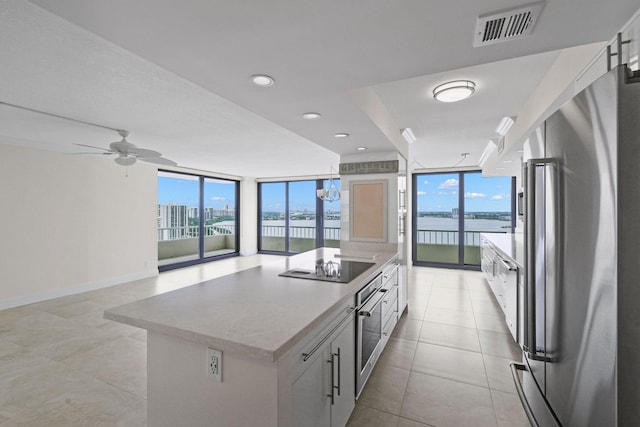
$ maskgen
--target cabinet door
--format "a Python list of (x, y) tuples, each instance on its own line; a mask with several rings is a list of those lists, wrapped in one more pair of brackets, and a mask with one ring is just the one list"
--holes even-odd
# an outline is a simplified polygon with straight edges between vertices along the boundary
[(331, 427), (331, 402), (327, 395), (330, 383), (329, 345), (328, 344), (322, 349), (318, 350), (319, 354), (308, 368), (293, 384), (293, 415), (295, 427)]
[(331, 408), (331, 425), (334, 427), (341, 427), (345, 426), (355, 406), (355, 336), (354, 319), (351, 319), (336, 337), (330, 344), (331, 356), (333, 359), (333, 384), (334, 388), (333, 390), (334, 402)]

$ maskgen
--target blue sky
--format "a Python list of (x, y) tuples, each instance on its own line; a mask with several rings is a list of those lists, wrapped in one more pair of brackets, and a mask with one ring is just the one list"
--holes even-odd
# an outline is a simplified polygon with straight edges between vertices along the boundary
[[(501, 212), (510, 211), (511, 207), (510, 193), (511, 189), (511, 177), (493, 177), (483, 178), (481, 173), (466, 173), (465, 178), (464, 198), (465, 200), (465, 212)], [(458, 206), (458, 202), (460, 186), (458, 173), (442, 174), (426, 174), (417, 176), (418, 206), (418, 211), (450, 211)]]
[[(290, 211), (307, 211), (314, 212), (316, 200), (316, 181), (298, 181), (298, 182), (289, 182)], [(285, 183), (262, 183), (262, 209), (265, 211), (270, 211), (285, 212)], [(336, 201), (331, 203), (325, 201), (324, 208), (325, 211), (329, 210), (336, 211), (340, 211), (340, 201)], [(340, 189), (340, 180), (334, 180), (339, 191)], [(328, 188), (328, 180), (325, 180), (325, 188)]]
[[(510, 211), (510, 193), (511, 177), (497, 177), (483, 178), (480, 173), (467, 173), (465, 177), (465, 203), (467, 212), (495, 211), (500, 212)], [(426, 174), (417, 176), (418, 211), (448, 211), (458, 206), (459, 183), (457, 173), (448, 174)], [(158, 204), (172, 203), (194, 207), (198, 205), (198, 180), (169, 178), (158, 176)], [(232, 182), (212, 180), (205, 183), (205, 206), (220, 209), (227, 205), (234, 206), (235, 190)], [(315, 211), (315, 181), (300, 181), (289, 183), (291, 211)], [(266, 211), (285, 212), (285, 183), (263, 183), (262, 188), (262, 208)], [(325, 210), (340, 210), (340, 201), (331, 203), (325, 202)], [(336, 185), (340, 190), (340, 180), (335, 180)], [(327, 179), (324, 188), (328, 187)]]
[[(189, 207), (198, 207), (198, 191), (199, 184), (197, 179), (181, 179), (158, 176), (158, 204), (168, 204), (173, 203), (179, 205), (185, 205)], [(211, 207), (217, 209), (221, 209), (228, 205), (233, 208), (235, 202), (235, 188), (234, 183), (230, 181), (214, 180), (205, 180), (205, 207)]]

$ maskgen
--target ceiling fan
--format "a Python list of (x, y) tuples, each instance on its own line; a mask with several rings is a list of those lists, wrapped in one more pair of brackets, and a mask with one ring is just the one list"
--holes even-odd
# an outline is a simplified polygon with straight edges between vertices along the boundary
[(74, 143), (74, 145), (96, 149), (102, 151), (102, 153), (93, 153), (85, 152), (72, 154), (92, 154), (115, 155), (118, 156), (114, 159), (117, 164), (124, 166), (131, 166), (138, 160), (151, 163), (172, 166), (177, 166), (177, 163), (162, 156), (159, 152), (147, 149), (140, 148), (126, 140), (126, 137), (129, 136), (129, 132), (125, 130), (117, 130), (118, 134), (123, 138), (119, 141), (111, 142), (108, 149), (90, 145)]
[(87, 125), (115, 131), (122, 137), (122, 140), (110, 143), (109, 148), (104, 148), (90, 145), (74, 143), (74, 145), (96, 149), (102, 151), (101, 153), (82, 152), (80, 153), (67, 153), (70, 154), (93, 154), (116, 155), (115, 162), (120, 165), (125, 166), (132, 166), (137, 160), (169, 166), (177, 166), (177, 163), (162, 156), (159, 152), (151, 150), (139, 148), (125, 139), (130, 135), (128, 131), (81, 120), (60, 115), (2, 101), (0, 101), (0, 105), (45, 115)]

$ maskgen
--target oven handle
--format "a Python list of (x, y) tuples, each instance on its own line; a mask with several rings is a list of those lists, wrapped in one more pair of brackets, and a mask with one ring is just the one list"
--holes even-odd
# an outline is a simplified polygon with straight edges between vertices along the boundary
[(380, 289), (374, 293), (368, 301), (357, 313), (361, 316), (371, 317), (373, 311), (384, 298), (384, 293), (388, 291), (385, 289)]
[(303, 359), (305, 362), (325, 343), (329, 337), (331, 337), (336, 330), (346, 321), (351, 318), (352, 313), (355, 311), (355, 307), (349, 307), (347, 313), (343, 319), (339, 321), (334, 328), (332, 328), (330, 332), (308, 352), (302, 353)]

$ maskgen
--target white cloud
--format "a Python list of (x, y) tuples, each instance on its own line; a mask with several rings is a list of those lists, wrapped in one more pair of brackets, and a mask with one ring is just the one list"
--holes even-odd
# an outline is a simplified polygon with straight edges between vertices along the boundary
[(218, 196), (214, 196), (209, 199), (212, 201), (220, 201), (227, 200), (225, 199), (227, 198)]
[(417, 194), (419, 196), (423, 196), (427, 194), (427, 192), (423, 191), (418, 191)]
[(430, 183), (426, 180), (424, 180), (423, 184), (426, 185), (428, 185)]
[(502, 194), (496, 194), (491, 197), (491, 200), (501, 200), (510, 199), (510, 194), (500, 193)]
[(440, 189), (444, 189), (457, 188), (458, 186), (458, 180), (456, 179), (451, 178), (444, 181), (444, 182), (440, 184), (438, 188)]
[(486, 195), (482, 193), (468, 192), (466, 192), (464, 196), (466, 198), (482, 198), (486, 197)]

